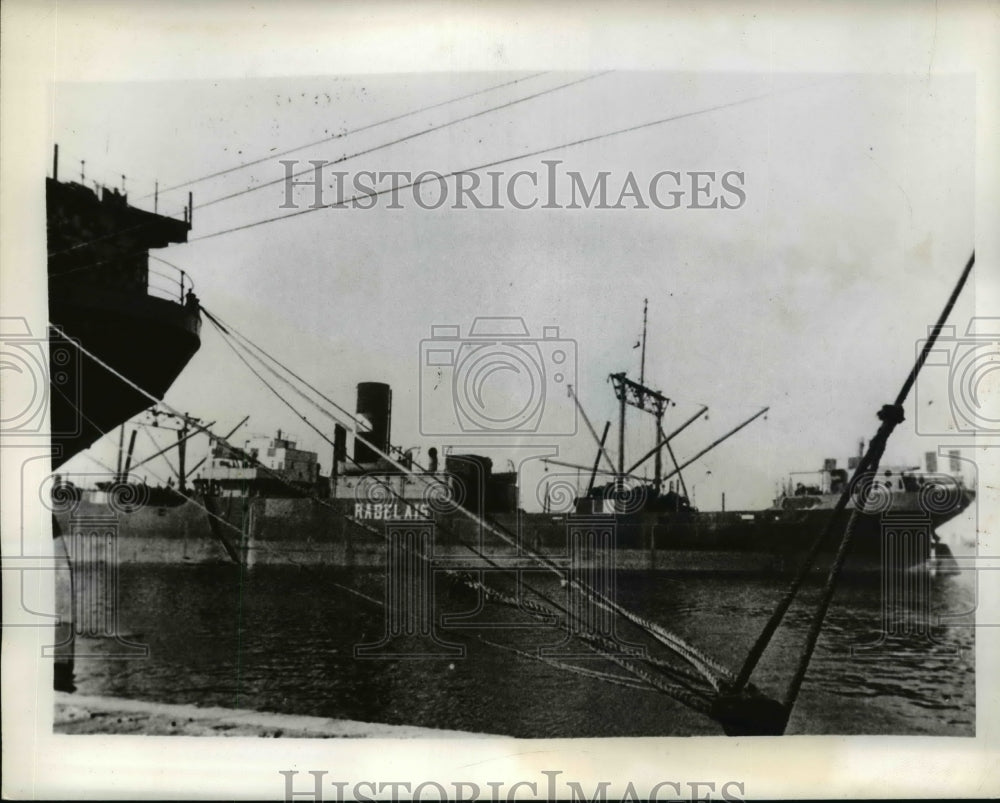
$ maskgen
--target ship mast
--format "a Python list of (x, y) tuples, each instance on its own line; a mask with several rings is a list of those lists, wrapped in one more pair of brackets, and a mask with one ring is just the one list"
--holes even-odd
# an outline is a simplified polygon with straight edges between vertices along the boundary
[[(639, 382), (627, 379), (626, 373), (612, 374), (611, 377), (619, 403), (619, 427), (618, 484), (621, 489), (625, 474), (625, 428), (626, 406), (631, 405), (652, 414), (656, 421), (655, 433), (658, 440), (662, 429), (662, 421), (669, 399), (645, 385), (645, 370), (648, 324), (648, 298), (644, 298), (640, 372)], [(655, 453), (654, 474), (655, 488), (659, 490), (662, 478), (662, 465), (661, 452), (658, 448)]]
[[(625, 417), (626, 406), (630, 405), (652, 414), (656, 420), (657, 433), (661, 430), (663, 417), (670, 400), (658, 391), (652, 389), (643, 384), (627, 378), (626, 374), (624, 372), (609, 375), (619, 402), (619, 449), (618, 482), (621, 486), (626, 475), (624, 463)], [(659, 456), (661, 451), (657, 450), (656, 455), (655, 483), (658, 489), (662, 479), (662, 468)]]
[(646, 344), (647, 340), (647, 320), (648, 298), (644, 299), (643, 318), (643, 325), (641, 345), (641, 352), (640, 385), (645, 383), (644, 375), (645, 371)]

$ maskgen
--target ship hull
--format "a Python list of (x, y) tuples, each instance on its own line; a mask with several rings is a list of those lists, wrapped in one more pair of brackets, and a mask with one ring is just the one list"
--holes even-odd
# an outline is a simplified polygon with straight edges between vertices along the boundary
[[(155, 297), (123, 298), (112, 293), (92, 291), (80, 293), (71, 299), (51, 298), (50, 318), (60, 329), (50, 334), (51, 376), (62, 381), (53, 382), (50, 405), (54, 468), (59, 466), (92, 444), (106, 433), (153, 404), (149, 396), (160, 400), (199, 348), (200, 317), (197, 309)], [(88, 351), (114, 370), (109, 370), (88, 356)]]
[[(434, 519), (348, 519), (360, 511), (343, 500), (317, 500), (302, 498), (195, 497), (174, 506), (142, 505), (116, 509), (100, 494), (88, 494), (62, 516), (63, 531), (72, 532), (74, 519), (85, 521), (103, 517), (114, 521), (116, 560), (125, 563), (185, 563), (240, 562), (250, 565), (283, 564), (379, 567), (386, 566), (386, 533), (420, 527), (431, 534), (434, 555), (454, 567), (474, 568), (484, 562), (472, 550), (509, 561), (520, 553), (505, 539), (488, 532), (463, 513), (438, 514)], [(613, 569), (747, 574), (788, 573), (799, 568), (813, 544), (829, 525), (832, 509), (797, 511), (566, 516), (526, 513), (497, 515), (490, 519), (520, 550), (525, 567), (533, 562), (524, 553), (535, 552), (569, 565), (574, 532), (598, 529), (612, 534), (613, 547), (604, 556), (591, 551), (575, 559), (582, 566), (599, 562)], [(935, 528), (961, 512), (971, 500), (967, 495), (952, 510), (930, 513), (905, 508), (858, 516), (844, 571), (870, 573), (893, 566), (904, 569), (924, 565), (934, 552)], [(815, 557), (813, 568), (820, 572), (831, 564), (840, 536), (836, 531)]]

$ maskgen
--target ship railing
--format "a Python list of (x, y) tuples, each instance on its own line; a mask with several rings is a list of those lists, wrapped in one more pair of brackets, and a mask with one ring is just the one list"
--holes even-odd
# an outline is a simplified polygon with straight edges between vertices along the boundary
[(444, 470), (436, 473), (406, 474), (395, 472), (373, 472), (362, 474), (338, 475), (334, 482), (333, 494), (337, 498), (356, 498), (360, 501), (366, 500), (368, 492), (380, 496), (383, 492), (398, 498), (411, 500), (428, 492), (433, 488), (450, 483), (454, 475)]
[(183, 304), (186, 300), (187, 293), (194, 291), (194, 283), (191, 277), (183, 270), (170, 265), (163, 264), (154, 269), (148, 269), (147, 291), (148, 295), (157, 297)]

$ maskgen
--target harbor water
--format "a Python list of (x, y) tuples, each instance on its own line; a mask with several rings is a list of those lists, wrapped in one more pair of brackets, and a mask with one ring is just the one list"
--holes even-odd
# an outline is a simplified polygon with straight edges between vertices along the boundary
[[(540, 648), (560, 643), (564, 632), (556, 622), (541, 623), (529, 613), (489, 602), (480, 607), (475, 592), (457, 593), (447, 577), (436, 575), (437, 634), (444, 656), (416, 658), (356, 655), (356, 646), (377, 644), (386, 632), (385, 573), (372, 569), (262, 565), (125, 565), (120, 567), (112, 582), (113, 616), (103, 618), (107, 631), (76, 638), (75, 684), (80, 694), (346, 719), (532, 738), (722, 734), (719, 725), (657, 691), (635, 689), (580, 675), (531, 658)], [(931, 577), (928, 596), (892, 601), (878, 576), (848, 577), (839, 585), (787, 730), (791, 734), (921, 734), (971, 736), (975, 734), (974, 576), (965, 574)], [(787, 580), (733, 575), (687, 575), (658, 572), (619, 572), (614, 594), (621, 605), (671, 630), (735, 672), (787, 584)], [(774, 698), (783, 698), (798, 658), (819, 587), (807, 587), (779, 629), (752, 680)], [(555, 577), (529, 573), (526, 584), (556, 598), (565, 592)], [(622, 677), (624, 671), (605, 659), (567, 658), (575, 665)], [(648, 643), (622, 622), (616, 634), (624, 642)], [(483, 580), (513, 590), (510, 580), (490, 573)]]

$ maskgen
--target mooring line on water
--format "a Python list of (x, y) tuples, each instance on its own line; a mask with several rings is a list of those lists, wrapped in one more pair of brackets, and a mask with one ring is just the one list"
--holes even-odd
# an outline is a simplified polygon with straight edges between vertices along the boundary
[[(705, 694), (700, 695), (696, 692), (677, 685), (671, 686), (635, 666), (626, 666), (623, 662), (618, 664), (636, 676), (639, 680), (572, 664), (543, 655), (495, 642), (476, 633), (476, 639), (488, 646), (506, 651), (521, 657), (537, 661), (562, 671), (566, 671), (606, 683), (636, 690), (657, 692), (665, 694), (703, 713), (709, 711), (709, 703)], [(341, 584), (333, 583), (331, 585), (353, 594), (357, 595), (381, 608), (385, 608), (385, 603)], [(614, 656), (598, 652), (598, 657), (616, 661)], [(515, 599), (512, 604), (520, 608)]]
[[(567, 581), (597, 605), (627, 619), (637, 626), (648, 631), (663, 644), (678, 652), (707, 676), (711, 669), (727, 682), (733, 674), (718, 662), (712, 659), (667, 630), (627, 610), (577, 579), (572, 578)], [(287, 372), (338, 410), (343, 408), (233, 327), (202, 307), (237, 356), (265, 386), (323, 439), (332, 444), (326, 435), (298, 410), (248, 363), (245, 358), (228, 339), (231, 333)], [(517, 548), (562, 579), (566, 579), (565, 573), (554, 561), (522, 544), (518, 545), (516, 537), (464, 508), (458, 509), (479, 526), (500, 538), (510, 546)], [(284, 382), (298, 395), (337, 423), (343, 426), (343, 422), (283, 377), (260, 357), (254, 357), (273, 376)], [(418, 476), (412, 469), (393, 459), (388, 453), (366, 439), (355, 430), (353, 435), (400, 471), (413, 476)], [(408, 504), (401, 494), (384, 482), (376, 479), (391, 494)]]
[[(708, 711), (707, 695), (692, 690), (669, 685), (639, 667), (612, 654), (597, 652), (598, 656), (612, 661), (669, 696), (699, 711)], [(693, 657), (697, 652), (678, 638), (654, 625), (650, 627), (651, 623), (625, 610), (615, 604), (611, 610), (616, 607), (635, 624), (655, 637), (706, 675), (706, 679), (715, 686), (716, 682), (707, 671), (704, 665)], [(80, 351), (128, 385), (146, 397), (155, 404), (161, 405), (176, 415), (182, 415), (170, 405), (157, 398), (99, 358), (80, 344), (69, 340), (58, 327), (53, 326), (54, 330), (76, 346)], [(569, 580), (570, 584), (583, 591), (595, 602), (607, 610), (606, 601), (601, 596), (584, 584)], [(532, 557), (553, 570), (561, 579), (565, 580), (563, 573), (549, 558), (532, 552), (528, 557)], [(222, 442), (239, 453), (243, 452), (229, 444), (227, 439), (220, 437), (204, 426), (193, 424), (195, 428), (202, 430), (212, 438)], [(352, 524), (356, 524), (372, 532), (377, 532), (329, 505), (325, 505), (337, 514), (345, 518)], [(506, 535), (470, 513), (473, 519), (497, 534), (504, 540), (513, 545)], [(378, 602), (361, 592), (350, 591), (371, 602)], [(544, 600), (547, 596), (536, 589), (528, 588)], [(563, 609), (567, 616), (567, 624), (572, 619), (573, 614)], [(236, 529), (234, 525), (221, 519), (227, 525)], [(556, 603), (551, 603), (557, 608), (563, 608)], [(201, 505), (209, 515), (214, 515)], [(462, 543), (467, 548), (471, 548), (469, 544)], [(487, 556), (481, 555), (484, 559), (489, 560)], [(261, 378), (264, 383), (271, 387), (266, 381)], [(551, 616), (551, 611), (545, 614)], [(592, 650), (594, 645), (588, 645)], [(643, 629), (643, 624), (648, 625)], [(396, 493), (390, 488), (391, 492)]]
[[(521, 588), (525, 588), (547, 602), (551, 607), (565, 615), (565, 627), (570, 636), (581, 640), (600, 657), (614, 661), (614, 653), (622, 648), (620, 644), (594, 633), (585, 633), (574, 632), (569, 628), (573, 621), (581, 622), (582, 618), (538, 589), (520, 579)], [(471, 588), (481, 590), (495, 601), (521, 610), (547, 617), (555, 615), (552, 610), (526, 599), (509, 595), (470, 577), (456, 570), (444, 570), (446, 574), (462, 582)], [(715, 691), (719, 689), (719, 682), (696, 663), (691, 663), (694, 668), (701, 670), (703, 676), (695, 676), (678, 668), (671, 664), (646, 656), (642, 660), (682, 678), (681, 682), (694, 692), (693, 687), (682, 679), (688, 679), (695, 683), (709, 683)], [(468, 544), (463, 544), (484, 560), (490, 561), (489, 557)], [(410, 547), (403, 547), (406, 551), (426, 561), (427, 557), (419, 552), (414, 552)], [(599, 651), (590, 641), (603, 642), (608, 652)], [(624, 664), (619, 664), (641, 678), (639, 671)], [(496, 568), (509, 574), (513, 574), (514, 570), (497, 565)]]
[[(479, 581), (469, 579), (465, 581), (468, 586), (481, 591), (497, 603), (545, 616), (551, 616), (552, 612), (543, 606), (523, 598), (518, 598), (500, 591)], [(693, 684), (708, 682), (713, 688), (718, 689), (718, 681), (712, 677), (687, 671), (670, 662), (651, 655), (647, 655), (637, 659), (661, 669), (666, 673), (676, 675)], [(601, 651), (592, 645), (588, 644), (600, 657), (605, 657), (620, 650), (622, 645), (605, 636), (591, 632), (572, 632), (571, 635), (585, 642), (595, 642), (608, 652)], [(563, 606), (549, 600), (555, 606), (567, 616), (567, 623), (573, 615)]]
[(613, 685), (617, 685), (636, 690), (660, 693), (658, 689), (646, 683), (623, 676), (566, 663), (552, 658), (523, 650), (518, 648), (492, 641), (482, 636), (477, 635), (477, 640), (490, 647), (509, 652), (523, 658), (537, 661), (562, 671), (566, 671)]
[(707, 702), (679, 687), (668, 685), (653, 679), (647, 680), (642, 677), (637, 681), (624, 676), (580, 666), (492, 641), (481, 636), (477, 636), (478, 640), (491, 647), (509, 652), (518, 656), (545, 664), (554, 668), (607, 683), (635, 690), (665, 694), (702, 713), (708, 712)]
[[(602, 652), (589, 645), (599, 658), (611, 661), (637, 677), (639, 681), (590, 668), (582, 667), (539, 654), (491, 641), (477, 633), (476, 638), (483, 643), (557, 668), (614, 685), (619, 685), (639, 690), (654, 691), (664, 694), (702, 713), (708, 713), (713, 690), (699, 690), (681, 680), (679, 684), (670, 684), (635, 665), (634, 661), (628, 660), (609, 652)], [(384, 609), (385, 603), (334, 582), (332, 585), (358, 595)], [(677, 671), (677, 668), (646, 656), (642, 661), (665, 667), (674, 673), (691, 678), (689, 674)], [(475, 586), (492, 595), (499, 597), (505, 596), (497, 590), (476, 582)], [(504, 600), (496, 600), (520, 609), (524, 608), (517, 599), (509, 596)], [(544, 606), (537, 606), (546, 615), (552, 615)], [(571, 633), (569, 635), (584, 638), (582, 634)], [(458, 574), (453, 570), (446, 570), (446, 574)], [(420, 553), (416, 553), (418, 557), (425, 557)]]
[[(657, 625), (622, 608), (580, 581), (573, 579), (567, 581), (564, 573), (551, 559), (521, 545), (531, 558), (537, 561), (570, 585), (583, 593), (593, 602), (604, 609), (624, 617), (672, 650), (701, 672), (714, 687), (718, 688), (718, 682), (709, 670), (718, 666), (724, 677), (729, 674), (725, 669), (677, 637)], [(699, 710), (706, 710), (705, 698), (687, 690), (680, 691), (654, 678), (643, 670), (614, 656), (602, 655), (638, 677), (656, 686), (664, 693)], [(176, 415), (181, 415), (172, 406), (160, 400), (112, 367), (78, 343), (73, 343), (87, 356), (154, 403), (161, 405)], [(459, 508), (465, 515), (512, 546), (517, 546), (513, 538), (502, 530), (463, 508)], [(377, 532), (318, 498), (314, 499), (348, 521), (372, 532)], [(253, 373), (276, 395), (291, 406), (263, 377), (245, 361), (228, 339), (224, 337), (229, 345)], [(207, 428), (198, 424), (192, 424), (196, 428), (202, 430), (211, 437), (224, 443), (238, 453), (244, 453)], [(375, 451), (404, 473), (415, 474), (412, 470), (401, 465), (376, 447), (370, 444)], [(210, 320), (222, 331), (223, 324), (211, 315)], [(66, 338), (65, 333), (55, 326), (54, 330)], [(395, 490), (386, 486), (392, 495), (399, 496)], [(302, 396), (315, 405), (317, 403), (300, 392)], [(315, 428), (305, 417), (298, 413), (307, 424)], [(531, 589), (541, 597), (546, 597), (536, 589)], [(466, 549), (471, 546), (463, 542)], [(318, 433), (325, 438), (325, 433)]]
[[(679, 684), (670, 685), (638, 667), (631, 661), (620, 660), (609, 652), (603, 652), (588, 644), (598, 657), (617, 663), (637, 677), (639, 681), (589, 668), (577, 666), (539, 654), (535, 654), (507, 645), (498, 644), (478, 634), (476, 638), (485, 644), (568, 671), (615, 685), (620, 685), (635, 689), (664, 693), (702, 712), (707, 711), (712, 690), (697, 689), (684, 680), (698, 682), (704, 680), (651, 656), (643, 657), (642, 661), (660, 667), (681, 678)], [(553, 612), (543, 606), (518, 599), (479, 582), (463, 577), (455, 570), (444, 570), (445, 574), (464, 581), (471, 588), (481, 590), (496, 601), (519, 609), (551, 616)], [(330, 585), (357, 596), (381, 608), (387, 607), (384, 602), (342, 584), (334, 582)], [(595, 634), (569, 633), (583, 640), (602, 640)], [(416, 552), (416, 557), (427, 558), (422, 553)], [(609, 642), (612, 649), (620, 646)]]

